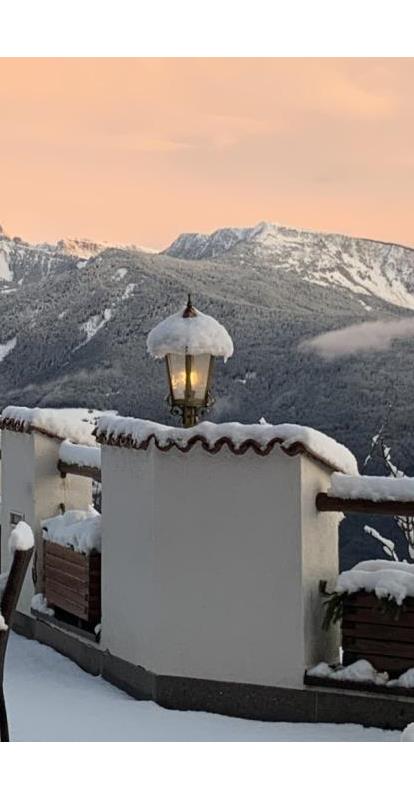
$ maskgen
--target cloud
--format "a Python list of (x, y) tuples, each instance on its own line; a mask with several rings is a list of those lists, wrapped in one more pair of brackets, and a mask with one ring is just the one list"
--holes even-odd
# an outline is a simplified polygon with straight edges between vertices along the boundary
[(398, 320), (365, 322), (360, 324), (356, 324), (340, 329), (325, 333), (304, 341), (300, 344), (298, 350), (306, 352), (313, 351), (322, 358), (330, 360), (351, 355), (365, 351), (383, 351), (388, 350), (394, 340), (414, 337), (414, 317)]
[(234, 415), (238, 410), (240, 406), (240, 401), (239, 399), (229, 395), (218, 396), (215, 402), (212, 411), (212, 416), (215, 421), (221, 421), (227, 418), (234, 419)]
[(144, 136), (136, 134), (120, 134), (110, 137), (111, 145), (119, 149), (141, 152), (172, 152), (189, 149), (193, 146), (190, 143), (179, 141), (167, 137), (159, 137), (150, 135)]
[(395, 110), (396, 101), (394, 97), (382, 93), (380, 85), (373, 88), (364, 86), (360, 78), (350, 76), (338, 69), (326, 70), (325, 65), (317, 63), (311, 71), (312, 82), (308, 96), (303, 100), (316, 110), (333, 115), (339, 115), (346, 118), (354, 117), (358, 118), (373, 119), (391, 116)]

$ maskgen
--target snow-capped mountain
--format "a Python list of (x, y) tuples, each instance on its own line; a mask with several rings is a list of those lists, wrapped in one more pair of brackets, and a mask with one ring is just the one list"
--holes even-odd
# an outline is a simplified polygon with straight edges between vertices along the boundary
[(87, 239), (73, 239), (72, 238), (59, 240), (56, 245), (48, 246), (57, 253), (64, 253), (72, 256), (78, 259), (86, 260), (95, 256), (107, 249), (130, 250), (138, 252), (157, 253), (155, 249), (150, 248), (133, 244), (101, 242), (97, 242)]
[(301, 279), (323, 286), (336, 286), (345, 288), (360, 296), (360, 301), (370, 310), (370, 298), (376, 297), (405, 308), (414, 308), (414, 249), (395, 244), (355, 238), (338, 234), (318, 233), (311, 231), (286, 227), (275, 223), (262, 222), (252, 228), (223, 228), (208, 234), (189, 233), (180, 235), (164, 252), (172, 257), (198, 260), (209, 258), (218, 259), (224, 257), (238, 260), (241, 267), (247, 262), (251, 268), (257, 262), (277, 269), (294, 271)]
[(165, 254), (178, 258), (198, 259), (209, 258), (219, 256), (239, 242), (246, 241), (250, 239), (255, 228), (230, 228), (217, 229), (212, 234), (192, 233), (183, 233), (167, 248), (164, 251)]
[[(96, 242), (86, 239), (63, 239), (54, 244), (45, 243), (37, 244), (31, 244), (18, 237), (9, 237), (0, 224), (0, 281), (21, 284), (28, 281), (38, 281), (49, 276), (51, 272), (58, 273), (63, 270), (74, 269), (82, 266), (89, 259), (95, 257), (105, 250), (112, 248), (130, 250), (138, 252), (155, 252), (147, 248), (130, 245), (111, 244), (106, 242)], [(10, 286), (8, 291), (14, 291)]]

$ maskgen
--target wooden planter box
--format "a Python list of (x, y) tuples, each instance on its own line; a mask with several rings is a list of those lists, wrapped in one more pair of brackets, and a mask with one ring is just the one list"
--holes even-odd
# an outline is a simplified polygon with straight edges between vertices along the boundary
[(62, 610), (92, 626), (97, 624), (101, 617), (101, 554), (94, 551), (88, 555), (83, 554), (66, 547), (44, 540), (44, 566), (45, 594), (48, 605), (56, 609)]
[(387, 671), (391, 677), (396, 677), (414, 666), (414, 598), (407, 598), (404, 604), (405, 608), (401, 612), (398, 620), (391, 615), (382, 613), (378, 607), (378, 598), (372, 593), (361, 591), (350, 595), (345, 599), (342, 627), (343, 665), (348, 665), (359, 659), (365, 658), (379, 671)]

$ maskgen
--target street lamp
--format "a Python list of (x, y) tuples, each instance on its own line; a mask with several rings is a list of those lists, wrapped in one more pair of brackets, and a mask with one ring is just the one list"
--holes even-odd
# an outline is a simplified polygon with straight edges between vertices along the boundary
[(181, 413), (184, 427), (191, 427), (197, 423), (199, 415), (212, 405), (214, 401), (211, 392), (214, 358), (221, 355), (225, 361), (233, 354), (233, 343), (226, 329), (212, 317), (197, 310), (192, 304), (190, 295), (188, 295), (188, 301), (183, 311), (176, 313), (159, 323), (148, 335), (147, 344), (148, 353), (156, 358), (165, 358), (169, 387), (169, 402), (172, 413)]

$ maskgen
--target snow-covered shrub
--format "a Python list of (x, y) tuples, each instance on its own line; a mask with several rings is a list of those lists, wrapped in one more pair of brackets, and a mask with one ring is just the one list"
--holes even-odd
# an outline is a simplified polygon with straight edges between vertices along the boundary
[[(414, 517), (406, 516), (395, 516), (394, 520), (399, 530), (403, 534), (406, 544), (406, 551), (401, 558), (397, 550), (397, 543), (398, 539), (394, 540), (386, 537), (370, 525), (365, 525), (363, 529), (369, 536), (380, 542), (384, 554), (390, 559), (397, 562), (402, 561), (414, 561)], [(405, 473), (396, 466), (393, 461), (391, 455), (391, 449), (387, 444), (384, 438), (385, 422), (377, 434), (372, 437), (370, 451), (365, 459), (363, 467), (365, 468), (372, 459), (375, 452), (379, 453), (384, 464), (387, 475), (392, 478), (402, 479), (407, 477)]]

